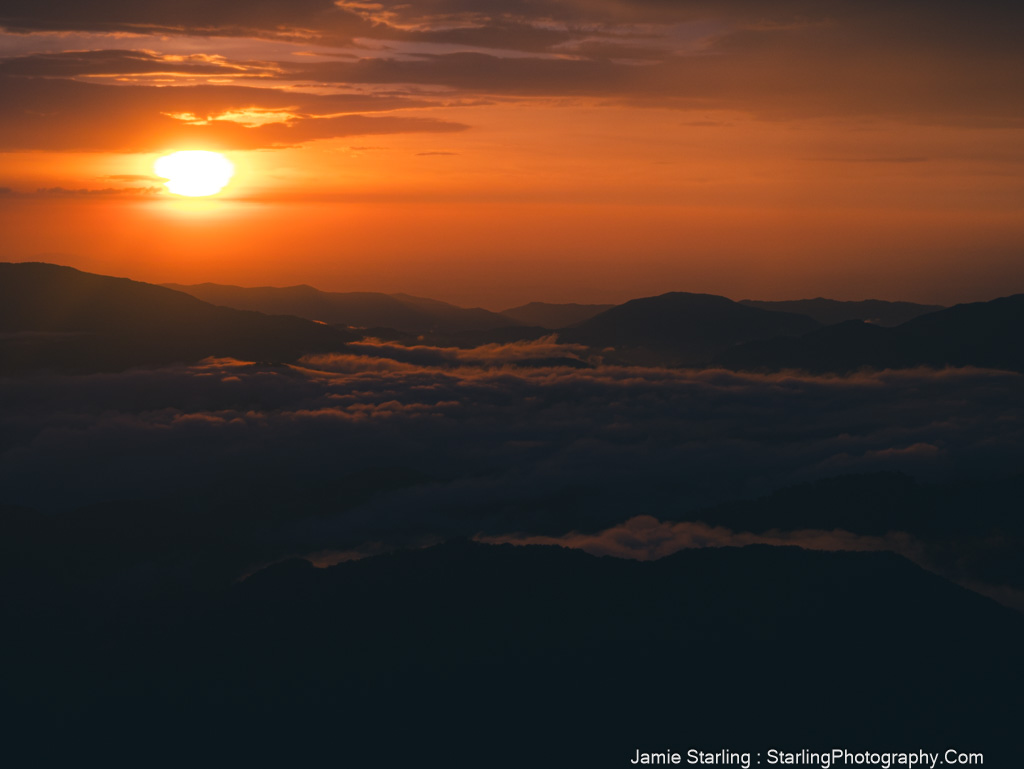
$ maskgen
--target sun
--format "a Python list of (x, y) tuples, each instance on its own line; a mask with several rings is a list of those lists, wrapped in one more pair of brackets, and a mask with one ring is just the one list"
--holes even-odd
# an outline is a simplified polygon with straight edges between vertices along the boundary
[(210, 196), (219, 192), (230, 182), (235, 170), (233, 164), (224, 156), (215, 152), (196, 150), (173, 152), (156, 160), (154, 168), (156, 174), (169, 180), (164, 185), (174, 194), (192, 197)]

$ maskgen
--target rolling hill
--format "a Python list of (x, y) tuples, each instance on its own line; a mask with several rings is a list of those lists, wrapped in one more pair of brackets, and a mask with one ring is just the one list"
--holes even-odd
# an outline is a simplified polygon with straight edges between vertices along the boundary
[(840, 301), (822, 298), (800, 300), (778, 301), (740, 300), (741, 304), (762, 309), (802, 314), (812, 318), (823, 325), (832, 325), (852, 320), (858, 320), (881, 326), (896, 326), (922, 315), (944, 309), (942, 305), (925, 305), (907, 302), (896, 302), (877, 300), (851, 301)]
[(740, 343), (783, 336), (798, 336), (819, 327), (817, 322), (805, 316), (750, 307), (716, 295), (675, 292), (652, 297), (633, 300), (605, 311), (559, 334), (560, 339), (599, 348), (615, 348), (617, 352), (629, 351), (642, 362), (662, 362), (698, 366), (731, 347)]
[(164, 284), (169, 288), (186, 293), (212, 304), (240, 309), (279, 314), (289, 314), (329, 324), (362, 328), (382, 327), (415, 334), (442, 332), (446, 333), (484, 330), (515, 325), (515, 321), (498, 314), (477, 308), (467, 309), (443, 302), (402, 294), (389, 294), (370, 292), (327, 292), (305, 285), (278, 288), (274, 287), (249, 288), (209, 283), (192, 285)]
[(984, 302), (962, 304), (918, 317), (894, 328), (886, 328), (857, 321), (852, 321), (822, 328), (801, 337), (751, 341), (721, 353), (717, 360), (726, 367), (744, 370), (766, 370), (797, 369), (813, 372), (832, 372), (843, 373), (863, 368), (905, 368), (917, 366), (976, 366), (1024, 372), (1024, 346), (1019, 342), (1024, 335), (1024, 293)]
[(14, 712), (44, 724), (58, 723), (78, 751), (112, 722), (143, 746), (173, 744), (184, 720), (237, 755), (258, 755), (280, 735), (290, 751), (342, 752), (347, 756), (398, 766), (410, 759), (446, 767), (478, 766), (485, 751), (489, 767), (522, 767), (543, 754), (543, 766), (624, 766), (640, 750), (724, 745), (762, 751), (782, 739), (811, 749), (829, 749), (853, 737), (874, 751), (921, 743), (936, 751), (947, 745), (977, 746), (993, 766), (1016, 747), (1012, 739), (1024, 689), (1019, 653), (1024, 627), (1021, 616), (930, 574), (889, 553), (821, 552), (763, 546), (686, 550), (652, 563), (595, 557), (562, 548), (497, 546), (456, 541), (431, 548), (384, 555), (319, 570), (301, 559), (277, 563), (230, 587), (181, 606), (170, 597), (112, 612), (99, 606), (74, 612), (45, 603), (23, 607), (33, 621), (13, 623), (6, 642), (17, 662), (6, 683), (20, 705)]
[(0, 263), (0, 346), (3, 372), (43, 369), (82, 371), (115, 370), (133, 366), (195, 361), (210, 356), (226, 356), (249, 360), (292, 361), (306, 353), (337, 350), (356, 338), (354, 334), (296, 317), (275, 316), (218, 307), (165, 287), (78, 271), (72, 268), (42, 263)]

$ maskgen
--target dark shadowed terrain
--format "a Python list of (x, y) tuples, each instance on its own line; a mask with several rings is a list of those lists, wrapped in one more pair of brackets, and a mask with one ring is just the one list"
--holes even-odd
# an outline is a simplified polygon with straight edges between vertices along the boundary
[(388, 294), (368, 292), (325, 292), (306, 285), (278, 288), (271, 287), (249, 288), (206, 283), (193, 285), (164, 284), (169, 288), (186, 293), (211, 304), (266, 313), (295, 315), (333, 325), (352, 326), (366, 328), (383, 327), (414, 334), (444, 332), (477, 331), (516, 325), (518, 320), (480, 309), (468, 309), (434, 300), (402, 294)]
[(308, 353), (342, 349), (344, 343), (358, 337), (350, 333), (291, 316), (271, 316), (210, 305), (176, 291), (126, 279), (99, 276), (60, 266), (38, 263), (0, 263), (0, 373), (49, 369), (84, 372), (121, 369), (133, 366), (197, 361), (210, 356), (231, 356), (260, 360), (294, 360)]
[(785, 301), (770, 301), (742, 300), (741, 304), (768, 310), (772, 310), (806, 315), (824, 325), (832, 325), (852, 320), (859, 320), (886, 327), (899, 325), (922, 315), (944, 309), (942, 305), (928, 305), (906, 302), (895, 302), (876, 300), (854, 301), (839, 301), (821, 298), (803, 300)]
[[(625, 765), (637, 748), (829, 749), (838, 743), (884, 751), (914, 745), (984, 747), (992, 764), (1007, 757), (1024, 684), (1018, 659), (1024, 618), (885, 553), (812, 553), (794, 548), (751, 547), (687, 551), (650, 563), (601, 558), (555, 548), (495, 546), (455, 542), (436, 548), (373, 558), (320, 571), (302, 560), (280, 563), (230, 588), (187, 603), (180, 597), (117, 609), (89, 603), (58, 612), (53, 602), (20, 621), (8, 640), (21, 663), (10, 682), (22, 703), (17, 723), (47, 721), (84, 750), (104, 749), (103, 731), (115, 722), (124, 733), (110, 756), (144, 761), (157, 744), (163, 756), (214, 746), (242, 758), (301, 749), (305, 755), (379, 761), (392, 766), (430, 756), (431, 765), (478, 766), (483, 752), (488, 766)], [(255, 732), (260, 738), (236, 746), (235, 739)], [(43, 744), (41, 756), (64, 748)]]
[(560, 339), (597, 348), (614, 348), (625, 352), (630, 359), (643, 363), (701, 364), (734, 345), (749, 341), (802, 335), (818, 327), (818, 323), (805, 315), (763, 310), (712, 295), (675, 292), (659, 296), (633, 300), (603, 312), (561, 333)]
[(723, 352), (717, 362), (731, 368), (762, 370), (797, 369), (808, 371), (845, 373), (862, 368), (907, 368), (915, 366), (976, 366), (1020, 371), (1024, 370), (1024, 348), (1019, 343), (1024, 327), (1024, 295), (1020, 294), (985, 302), (964, 304), (922, 315), (893, 328), (886, 328), (854, 320), (823, 328), (800, 337), (750, 341)]
[(0, 263), (0, 769), (623, 769), (676, 766), (722, 769), (1022, 769), (1024, 760), (1024, 3), (930, 0), (0, 0), (0, 258), (65, 262)]
[[(359, 333), (297, 317), (219, 307), (170, 289), (42, 264), (4, 265), (0, 391), (0, 590), (5, 611), (9, 753), (29, 746), (43, 765), (101, 755), (108, 764), (314, 762), (449, 766), (626, 766), (637, 750), (824, 748), (983, 751), (989, 766), (1007, 766), (1022, 703), (1024, 394), (1018, 363), (1019, 296), (932, 312), (892, 328), (855, 321), (824, 327), (815, 319), (695, 294), (667, 294), (610, 308), (553, 335), (545, 328), (448, 330), (449, 345), (391, 328)], [(700, 366), (716, 355), (752, 372)], [(406, 299), (424, 312), (441, 313), (433, 302)]]

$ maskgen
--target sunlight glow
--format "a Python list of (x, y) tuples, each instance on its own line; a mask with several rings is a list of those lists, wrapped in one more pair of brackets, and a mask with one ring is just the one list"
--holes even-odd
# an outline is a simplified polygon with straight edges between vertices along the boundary
[(168, 179), (165, 185), (171, 193), (190, 197), (200, 197), (213, 195), (219, 192), (230, 182), (235, 170), (233, 164), (221, 154), (214, 152), (193, 150), (175, 152), (160, 158), (154, 163), (154, 170), (158, 176)]

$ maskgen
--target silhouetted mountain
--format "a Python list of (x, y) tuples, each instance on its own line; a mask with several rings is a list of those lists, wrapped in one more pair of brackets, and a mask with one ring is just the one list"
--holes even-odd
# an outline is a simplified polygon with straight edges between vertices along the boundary
[(897, 326), (919, 316), (944, 309), (942, 305), (925, 305), (907, 302), (894, 302), (879, 300), (843, 301), (821, 298), (800, 300), (778, 301), (740, 300), (741, 304), (766, 310), (780, 311), (805, 315), (824, 325), (831, 325), (852, 320), (860, 320), (876, 325), (890, 327)]
[(501, 314), (514, 320), (524, 326), (534, 326), (552, 329), (559, 329), (575, 325), (591, 318), (600, 313), (612, 308), (617, 305), (603, 304), (589, 304), (532, 302), (521, 306), (502, 311)]
[(716, 362), (728, 368), (743, 370), (764, 370), (799, 369), (815, 373), (852, 371), (864, 367), (880, 369), (891, 368), (903, 368), (923, 364), (927, 356), (915, 346), (914, 340), (903, 336), (897, 330), (856, 321), (849, 321), (819, 329), (798, 338), (790, 337), (756, 341), (739, 345), (720, 354)]
[[(227, 592), (188, 603), (140, 604), (115, 613), (36, 607), (32, 622), (12, 621), (4, 640), (11, 665), (4, 687), (18, 704), (7, 721), (9, 735), (33, 739), (26, 726), (60, 724), (62, 739), (33, 742), (37, 762), (64, 744), (80, 754), (102, 740), (108, 760), (129, 746), (159, 746), (161, 758), (180, 747), (195, 755), (197, 741), (229, 750), (234, 758), (264, 755), (271, 746), (307, 756), (339, 755), (395, 767), (409, 760), (446, 767), (495, 766), (624, 766), (640, 751), (732, 748), (753, 751), (784, 745), (823, 750), (854, 740), (853, 750), (965, 747), (985, 752), (986, 765), (998, 765), (1013, 744), (1024, 688), (1019, 649), (1024, 640), (1024, 618), (933, 576), (888, 553), (819, 553), (767, 547), (684, 551), (656, 562), (623, 561), (554, 548), (494, 546), (455, 542), (316, 570), (305, 561), (285, 561), (257, 573)], [(102, 729), (113, 722), (120, 728), (116, 743)]]
[(390, 295), (399, 301), (427, 312), (434, 320), (434, 326), (427, 330), (446, 331), (469, 331), (484, 330), (507, 327), (514, 324), (514, 318), (512, 321), (503, 315), (480, 308), (465, 308), (437, 300), (400, 293)]
[(884, 328), (856, 321), (852, 321), (824, 328), (798, 338), (782, 338), (751, 342), (724, 352), (718, 358), (719, 363), (731, 368), (757, 370), (799, 369), (814, 372), (847, 372), (863, 368), (903, 368), (917, 366), (977, 366), (1024, 372), (1024, 346), (1020, 343), (1024, 330), (1024, 293), (985, 302), (963, 304), (918, 317), (895, 328)]
[(806, 316), (763, 310), (743, 305), (719, 296), (678, 292), (630, 301), (605, 311), (573, 328), (563, 330), (558, 336), (564, 341), (586, 344), (592, 347), (632, 351), (639, 362), (701, 364), (735, 344), (781, 336), (797, 336), (816, 328), (818, 324)]
[(125, 279), (86, 273), (67, 267), (41, 263), (0, 263), (0, 346), (3, 372), (42, 368), (85, 371), (116, 369), (134, 365), (192, 361), (211, 356), (228, 356), (251, 360), (293, 360), (306, 353), (340, 349), (356, 335), (296, 317), (274, 316), (217, 307), (171, 289)]
[(911, 339), (931, 356), (930, 362), (936, 365), (966, 365), (985, 366), (1020, 371), (1024, 370), (1024, 294), (1017, 294), (985, 302), (960, 304), (942, 311), (922, 316), (900, 326), (898, 330)]
[(289, 314), (334, 325), (361, 327), (385, 327), (408, 333), (453, 332), (494, 328), (514, 324), (508, 318), (482, 309), (467, 309), (439, 301), (400, 294), (393, 295), (371, 292), (336, 293), (322, 291), (307, 285), (280, 288), (272, 287), (247, 288), (209, 283), (194, 285), (164, 284), (170, 288), (184, 292), (210, 303), (240, 309)]

